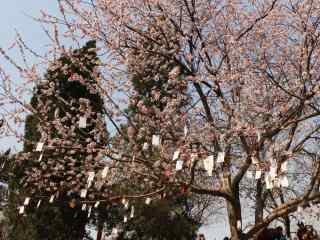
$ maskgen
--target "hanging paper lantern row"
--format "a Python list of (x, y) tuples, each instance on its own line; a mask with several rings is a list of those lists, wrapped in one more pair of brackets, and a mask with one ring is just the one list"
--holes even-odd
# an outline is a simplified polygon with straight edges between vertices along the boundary
[[(271, 180), (269, 180), (269, 177), (264, 178), (268, 189), (271, 189), (273, 186), (278, 187), (276, 186), (288, 187), (289, 185), (288, 179), (286, 176), (282, 176), (280, 180), (276, 178), (277, 176), (277, 172), (276, 161), (273, 159), (271, 159), (271, 165), (269, 173), (271, 177)], [(211, 155), (204, 159), (203, 160), (203, 165), (209, 176), (211, 176), (214, 168), (214, 157), (215, 156)], [(176, 171), (179, 171), (183, 169), (183, 161), (179, 159), (180, 154), (180, 150), (176, 150), (173, 155), (173, 161), (176, 161)], [(41, 152), (39, 159), (40, 162), (43, 156), (43, 152), (44, 142), (39, 142), (36, 148), (36, 152)], [(152, 135), (152, 146), (159, 146), (161, 141), (159, 135)], [(87, 188), (90, 188), (95, 176), (95, 172), (88, 172), (88, 182)], [(225, 157), (225, 152), (219, 152), (217, 158), (217, 163), (224, 163)], [(102, 171), (101, 175), (103, 179), (107, 176), (109, 169), (107, 165)], [(281, 164), (281, 169), (282, 173), (287, 171), (287, 163), (286, 161)], [(86, 198), (87, 193), (87, 189), (82, 189), (80, 195), (81, 198)], [(255, 176), (256, 180), (261, 178), (262, 172), (261, 170), (257, 170)], [(253, 155), (251, 159), (253, 164), (259, 164), (258, 159)], [(251, 171), (247, 171), (247, 178), (253, 178), (253, 175)], [(145, 150), (149, 148), (149, 144), (145, 143), (143, 147)], [(192, 162), (196, 158), (194, 153), (192, 156)], [(81, 122), (84, 123), (85, 119), (82, 119)], [(269, 181), (273, 180), (273, 184)], [(50, 202), (54, 201), (50, 198)], [(82, 123), (81, 126), (85, 126)], [(54, 196), (51, 197), (54, 198)]]
[[(210, 156), (202, 161), (204, 161), (204, 166), (207, 171), (209, 176), (212, 176), (213, 163), (211, 163), (212, 156)], [(152, 138), (152, 145), (156, 147), (158, 147), (161, 143), (161, 139), (160, 135), (153, 135)], [(218, 155), (217, 159), (217, 163), (223, 163), (225, 159), (225, 152), (219, 152)], [(79, 122), (79, 128), (86, 128), (86, 117), (80, 117)], [(182, 170), (183, 166), (183, 161), (180, 160), (176, 162), (176, 171), (178, 171)], [(173, 157), (173, 161), (174, 161), (178, 160), (180, 152), (178, 149), (176, 152), (175, 150)], [(42, 151), (44, 144), (43, 142), (39, 142), (37, 146), (36, 151)], [(260, 163), (256, 156), (252, 156), (252, 163), (254, 164), (258, 164)], [(145, 142), (143, 145), (143, 150), (145, 151), (149, 149), (149, 144)], [(106, 168), (102, 171), (102, 176), (104, 179), (107, 174), (108, 169)], [(184, 136), (186, 137), (188, 133), (188, 128), (186, 124), (184, 127)], [(257, 137), (258, 143), (261, 139), (261, 133), (259, 129), (257, 132)], [(282, 171), (286, 171), (286, 162), (285, 162), (284, 167), (280, 166)], [(275, 169), (271, 169), (271, 174), (275, 176)], [(43, 152), (39, 158), (39, 162), (40, 162), (43, 156)], [(93, 182), (88, 180), (88, 184), (90, 188), (91, 185), (90, 182)], [(259, 174), (258, 174), (256, 178), (256, 179), (260, 179)], [(194, 159), (195, 158), (190, 159), (193, 161)]]
[[(269, 172), (270, 176), (266, 176), (265, 180), (266, 182), (267, 188), (271, 188), (274, 186), (278, 186), (288, 187), (289, 184), (287, 176), (282, 176), (280, 180), (276, 178), (277, 174), (277, 168), (272, 166)], [(205, 168), (209, 176), (211, 176), (214, 168), (214, 157), (215, 156), (211, 155), (204, 159), (203, 160), (204, 168)], [(183, 161), (179, 159), (180, 154), (180, 150), (176, 150), (173, 155), (173, 161), (176, 161), (176, 171), (179, 171), (183, 169)], [(161, 139), (160, 135), (152, 135), (152, 145), (156, 147), (160, 146), (161, 143)], [(40, 162), (43, 156), (43, 152), (44, 142), (39, 142), (36, 148), (36, 152), (41, 152), (40, 156), (38, 161)], [(91, 186), (95, 176), (95, 172), (88, 172), (88, 182), (87, 188)], [(217, 158), (217, 163), (224, 163), (225, 159), (225, 152), (219, 152)], [(86, 128), (86, 117), (80, 117), (79, 124), (79, 128)], [(101, 171), (102, 178), (106, 178), (109, 170), (108, 165)], [(80, 198), (86, 198), (87, 194), (87, 189), (81, 189)], [(257, 170), (255, 175), (255, 179), (260, 179), (262, 174), (262, 170)], [(287, 162), (284, 162), (281, 166), (281, 171), (283, 172), (287, 171)], [(252, 164), (259, 164), (258, 159), (253, 155), (252, 160)], [(149, 150), (149, 144), (144, 142), (143, 150)], [(184, 136), (186, 137), (188, 133), (188, 129), (185, 124), (184, 131)], [(251, 171), (248, 171), (247, 175), (249, 179), (254, 177)], [(53, 194), (48, 202), (52, 203), (54, 199), (54, 195)], [(259, 131), (257, 134), (259, 142), (261, 139), (261, 134)], [(151, 200), (150, 198), (147, 198), (145, 204), (150, 204)], [(196, 155), (192, 154), (191, 159), (192, 163), (194, 160)], [(99, 206), (100, 201), (95, 202), (95, 208)], [(40, 200), (37, 207), (39, 207), (41, 200)], [(86, 205), (84, 203), (83, 207), (84, 209)], [(27, 203), (30, 199), (26, 200)], [(125, 208), (128, 208), (127, 204)]]
[[(160, 135), (153, 135), (152, 138), (152, 145), (156, 147), (161, 145), (161, 139)], [(87, 126), (87, 119), (85, 116), (81, 116), (79, 119), (78, 126), (80, 128), (86, 128)], [(43, 148), (44, 144), (43, 142), (39, 142), (37, 145), (36, 150), (36, 152), (41, 152)], [(145, 151), (149, 149), (149, 145), (148, 143), (144, 143), (143, 146), (143, 150)], [(184, 130), (184, 136), (186, 137), (188, 133), (188, 130), (187, 125), (185, 125)]]
[[(273, 184), (269, 183), (267, 184), (270, 189), (274, 186), (283, 187), (287, 187), (289, 186), (289, 182), (287, 177), (282, 175), (280, 179), (275, 178), (278, 176), (277, 172), (277, 168), (275, 165), (274, 160), (271, 160), (271, 165), (269, 173), (271, 177), (274, 182)], [(209, 176), (212, 176), (212, 174), (214, 167), (214, 157), (215, 156), (211, 155), (204, 159), (203, 160), (203, 165)], [(176, 171), (178, 171), (182, 170), (183, 166), (183, 161), (179, 160), (180, 150), (176, 150), (173, 155), (173, 161), (176, 161)], [(225, 152), (219, 152), (217, 158), (217, 163), (224, 163), (225, 159)], [(256, 180), (261, 179), (263, 171), (263, 170), (260, 169), (255, 172), (255, 178)], [(280, 169), (283, 174), (287, 171), (287, 161), (286, 161), (281, 164), (281, 168)], [(258, 164), (260, 163), (257, 157), (253, 156), (252, 157), (251, 159), (253, 164)], [(253, 178), (253, 172), (249, 171), (247, 173), (247, 177), (251, 179)], [(193, 162), (195, 158), (195, 154), (191, 156), (191, 161)]]
[[(181, 160), (179, 160), (180, 150), (178, 150), (174, 152), (173, 157), (173, 161), (176, 161), (176, 171), (179, 171), (183, 169), (183, 161)], [(152, 145), (155, 147), (159, 147), (161, 144), (161, 139), (160, 135), (153, 135), (152, 138)], [(149, 145), (148, 143), (144, 143), (143, 148), (144, 152), (145, 151), (149, 149)], [(186, 125), (185, 124), (184, 131), (184, 136), (186, 137), (188, 133), (188, 129)]]
[[(92, 211), (92, 205), (88, 206), (87, 203), (82, 203), (81, 209), (82, 211), (86, 211), (88, 212), (87, 217), (90, 218)], [(18, 208), (20, 216), (21, 215), (23, 215), (25, 211), (25, 207), (30, 204), (30, 197), (26, 197), (24, 203), (24, 205)], [(123, 198), (122, 201), (123, 206), (124, 204), (125, 209), (129, 209), (129, 202), (127, 199)], [(135, 211), (135, 207), (133, 206), (131, 206), (130, 213), (129, 218), (130, 216), (130, 219), (134, 218)], [(151, 198), (147, 197), (149, 198), (146, 198), (145, 204), (149, 205), (151, 202)], [(128, 222), (128, 216), (126, 215), (124, 215), (123, 222), (126, 223)], [(100, 201), (96, 201), (93, 207), (96, 208), (98, 208)], [(37, 204), (37, 207), (38, 209), (42, 200), (39, 200)], [(49, 202), (54, 199), (53, 196), (55, 195), (51, 196)], [(76, 206), (74, 205), (72, 208), (73, 208)], [(70, 202), (74, 202), (74, 203), (76, 202), (72, 201)], [(111, 230), (114, 231), (114, 230), (115, 229)]]
[[(82, 198), (86, 198), (87, 193), (87, 189), (91, 187), (95, 176), (95, 172), (91, 171), (92, 172), (88, 172), (88, 176), (87, 185), (86, 189), (82, 189), (80, 193), (80, 197)], [(41, 162), (42, 159), (44, 154), (44, 150), (45, 142), (38, 142), (35, 151), (37, 152), (41, 152), (40, 156), (39, 157), (38, 162)], [(101, 173), (101, 178), (104, 179), (106, 178), (109, 171), (109, 166), (105, 166), (102, 170)], [(54, 200), (52, 199), (50, 202), (51, 202)]]
[[(86, 189), (82, 189), (80, 193), (80, 198), (86, 198), (88, 192), (88, 188), (90, 188), (94, 179), (95, 175), (95, 172), (91, 171), (92, 172), (88, 172), (87, 187)], [(43, 157), (44, 142), (38, 142), (35, 151), (37, 152), (41, 152), (40, 156), (38, 161), (41, 161)], [(154, 135), (153, 138), (152, 142), (154, 146), (159, 146), (160, 144), (160, 136), (158, 135)], [(103, 179), (106, 178), (107, 174), (108, 174), (109, 168), (108, 166), (105, 166), (101, 172), (101, 176)], [(85, 128), (86, 126), (86, 117), (81, 117), (79, 123), (79, 127), (81, 128)], [(72, 201), (68, 203), (71, 208), (75, 207), (76, 203), (75, 201)], [(55, 195), (51, 195), (50, 200), (49, 198), (49, 203), (53, 203), (54, 199), (55, 199)], [(28, 205), (30, 201), (30, 198), (26, 198), (25, 201), (24, 206)], [(150, 204), (151, 200), (152, 199), (148, 198), (146, 200), (146, 204)], [(97, 201), (96, 203), (95, 201), (95, 208), (97, 208), (100, 202), (101, 201)], [(86, 208), (86, 203), (83, 203), (82, 208), (84, 211)], [(40, 199), (37, 205), (38, 209), (41, 203), (41, 200)], [(149, 144), (145, 144), (145, 149), (149, 148)], [(24, 212), (24, 208), (21, 208), (20, 212)], [(89, 202), (87, 201), (81, 201), (84, 202)]]
[[(39, 157), (38, 162), (40, 162), (42, 160), (43, 156), (43, 152), (44, 142), (38, 142), (36, 148), (35, 152), (42, 152), (40, 156)], [(160, 135), (153, 135), (152, 138), (152, 145), (156, 147), (160, 146), (161, 142), (161, 138)], [(79, 124), (79, 128), (86, 128), (86, 118), (84, 117), (80, 117)], [(149, 148), (149, 143), (145, 142), (143, 145), (143, 151), (147, 151)], [(107, 174), (108, 170), (107, 166), (102, 172), (102, 178), (105, 178)], [(177, 160), (179, 156), (180, 152), (181, 151), (176, 151), (174, 154), (173, 160)], [(184, 131), (186, 137), (188, 131), (187, 126), (185, 126)], [(90, 186), (92, 185), (89, 183), (93, 181), (88, 179), (88, 185)], [(180, 162), (179, 161), (178, 166), (184, 165), (182, 164), (184, 163)], [(177, 170), (181, 168), (182, 167), (177, 167)], [(93, 175), (92, 179), (95, 176)], [(92, 175), (88, 175), (91, 176), (92, 176)]]
[[(209, 176), (212, 176), (212, 174), (214, 167), (214, 157), (215, 156), (211, 155), (204, 159), (203, 160), (203, 164), (205, 169), (208, 173)], [(178, 171), (182, 170), (183, 166), (183, 161), (179, 159), (180, 154), (180, 150), (176, 150), (173, 155), (172, 161), (176, 161), (176, 171)], [(219, 152), (218, 155), (217, 159), (217, 163), (223, 163), (225, 158), (225, 152)], [(192, 153), (194, 154), (191, 154), (191, 163), (194, 162), (195, 158), (196, 158), (196, 154)]]
[[(280, 171), (280, 176), (278, 176), (278, 169), (276, 161), (273, 159), (270, 160), (270, 168), (268, 172), (266, 167), (265, 174), (265, 178), (266, 188), (268, 189), (284, 187), (286, 188), (289, 187), (289, 181), (287, 176), (288, 172), (288, 162), (286, 161), (282, 163), (281, 162)], [(257, 169), (259, 170), (256, 170), (255, 179), (260, 179), (263, 172), (261, 169)], [(253, 171), (247, 171), (247, 178), (252, 179), (253, 179)]]
[[(50, 150), (54, 150), (58, 148), (66, 150), (81, 150), (81, 147), (77, 146), (74, 146), (58, 145), (53, 146), (55, 147), (48, 145), (47, 144), (46, 148)], [(36, 146), (34, 152), (38, 152), (41, 153), (40, 155), (44, 153), (45, 148), (45, 142), (30, 142), (36, 144)], [(97, 144), (94, 149), (96, 151), (102, 150), (106, 150), (106, 147), (101, 145), (101, 147), (99, 147), (99, 144)], [(147, 149), (149, 146), (149, 144), (146, 145), (148, 146)], [(40, 159), (39, 161), (41, 161)]]
[[(208, 156), (207, 158), (203, 160), (205, 169), (207, 170), (209, 176), (212, 176), (212, 172), (214, 167), (213, 156)], [(176, 171), (179, 171), (183, 169), (183, 161), (179, 160), (180, 150), (178, 150), (174, 152), (173, 157), (173, 161), (176, 161)], [(159, 135), (153, 135), (152, 138), (152, 145), (155, 146), (159, 146), (161, 142), (160, 137)], [(219, 152), (218, 155), (217, 159), (217, 163), (224, 163), (225, 157), (225, 152)], [(94, 172), (89, 172), (88, 185), (88, 189), (91, 185), (94, 177)], [(37, 146), (36, 151), (42, 151), (44, 144), (43, 142), (39, 142)], [(105, 178), (108, 172), (109, 168), (105, 167), (102, 171), (102, 178)], [(148, 143), (144, 143), (143, 148), (143, 150), (147, 150), (149, 149), (149, 145)], [(192, 163), (193, 162), (195, 158), (195, 154), (192, 154), (191, 159)], [(253, 157), (253, 163), (258, 163), (257, 159)], [(43, 156), (43, 151), (39, 158), (40, 162)], [(83, 119), (82, 122), (84, 121)]]
[[(81, 210), (84, 211), (88, 211), (88, 217), (92, 216), (91, 215), (92, 210), (92, 206), (96, 209), (99, 207), (100, 203), (101, 202), (105, 202), (108, 200), (100, 200), (94, 202), (94, 205), (87, 206), (89, 205), (87, 204), (93, 203), (93, 201), (79, 201), (81, 205)], [(21, 215), (23, 215), (25, 211), (26, 208), (30, 203), (31, 198), (30, 197), (26, 197), (22, 206), (18, 207), (19, 213)], [(124, 207), (127, 211), (129, 208), (129, 202), (127, 199), (123, 198), (121, 202), (124, 206)], [(69, 207), (74, 208), (77, 204), (75, 199), (72, 199), (72, 200), (67, 203), (69, 203)], [(135, 209), (134, 206), (131, 206), (130, 213), (130, 218), (134, 218)], [(145, 202), (146, 205), (150, 205), (151, 201), (152, 201), (150, 197), (147, 197), (145, 201)], [(55, 195), (51, 195), (49, 199), (49, 203), (53, 203), (55, 198)], [(39, 208), (41, 203), (44, 197), (42, 197), (42, 199), (38, 200), (36, 207), (37, 208)]]

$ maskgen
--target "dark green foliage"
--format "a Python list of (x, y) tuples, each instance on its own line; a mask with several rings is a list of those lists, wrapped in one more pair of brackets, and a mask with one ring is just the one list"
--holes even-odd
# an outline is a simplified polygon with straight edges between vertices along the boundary
[(101, 97), (98, 93), (93, 93), (89, 91), (88, 87), (82, 84), (78, 81), (67, 81), (72, 75), (76, 74), (82, 77), (85, 81), (88, 86), (96, 84), (96, 79), (93, 78), (93, 74), (94, 68), (98, 66), (99, 62), (95, 49), (96, 45), (95, 41), (89, 41), (83, 48), (73, 51), (72, 57), (77, 60), (75, 61), (68, 57), (63, 57), (59, 60), (62, 66), (68, 66), (68, 72), (66, 73), (62, 72), (60, 68), (53, 70), (49, 70), (45, 77), (48, 79), (54, 78), (59, 90), (59, 96), (68, 102), (75, 98), (82, 98), (89, 99), (91, 103), (94, 112), (101, 113), (103, 112), (103, 101)]
[[(37, 112), (27, 117), (25, 127), (25, 140), (23, 153), (30, 153), (30, 161), (24, 161), (17, 164), (14, 172), (14, 176), (10, 182), (10, 188), (12, 192), (10, 199), (11, 204), (8, 213), (11, 225), (10, 235), (10, 239), (15, 240), (77, 240), (90, 239), (86, 231), (86, 226), (88, 222), (87, 212), (81, 210), (80, 206), (73, 208), (68, 207), (68, 202), (73, 196), (68, 196), (62, 192), (58, 200), (51, 204), (48, 203), (48, 199), (44, 199), (39, 209), (35, 209), (38, 199), (31, 203), (33, 205), (28, 207), (25, 216), (18, 215), (17, 206), (23, 203), (24, 196), (28, 196), (23, 187), (20, 183), (24, 176), (24, 170), (35, 165), (39, 154), (34, 153), (35, 145), (40, 139), (39, 125), (43, 119)], [(96, 81), (93, 76), (93, 71), (99, 62), (95, 50), (95, 41), (90, 41), (82, 48), (74, 51), (70, 56), (66, 55), (61, 57), (55, 64), (55, 66), (48, 70), (45, 76), (49, 84), (54, 84), (57, 90), (55, 94), (48, 97), (43, 93), (48, 89), (48, 85), (40, 83), (36, 88), (33, 96), (31, 100), (31, 104), (34, 109), (38, 111), (41, 102), (50, 100), (52, 101), (51, 108), (47, 113), (47, 121), (51, 121), (55, 118), (54, 113), (57, 107), (61, 109), (58, 117), (63, 117), (67, 113), (72, 115), (76, 114), (79, 106), (75, 100), (73, 106), (76, 110), (68, 108), (69, 105), (63, 103), (72, 103), (73, 99), (89, 99), (93, 112), (99, 113), (103, 113), (103, 100), (99, 94), (88, 87), (95, 85)], [(91, 126), (87, 128), (76, 132), (78, 138), (86, 138), (89, 133), (95, 126)], [(75, 73), (86, 81), (86, 86), (77, 80), (75, 81), (68, 81)], [(53, 138), (61, 138), (54, 129), (48, 135)], [(86, 156), (82, 154), (77, 157), (80, 162)], [(71, 126), (71, 121), (66, 121), (64, 126)], [(58, 99), (63, 99), (62, 103)], [(43, 157), (52, 157), (46, 155)], [(53, 183), (56, 180), (52, 178)]]
[[(103, 113), (104, 111), (103, 101), (99, 93), (96, 92), (94, 87), (97, 83), (93, 75), (94, 68), (98, 66), (99, 60), (96, 53), (93, 49), (95, 49), (95, 41), (90, 41), (82, 48), (74, 51), (71, 56), (65, 56), (61, 57), (53, 68), (48, 71), (45, 77), (50, 83), (54, 84), (57, 91), (55, 95), (51, 95), (52, 105), (51, 111), (48, 111), (49, 119), (54, 119), (53, 115), (56, 107), (62, 108), (58, 117), (64, 117), (66, 112), (73, 114), (78, 114), (77, 110), (80, 106), (77, 102), (73, 102), (72, 100), (81, 98), (90, 100), (90, 106), (92, 107), (92, 111), (98, 113)], [(42, 93), (48, 88), (48, 84), (39, 84), (31, 101), (32, 107), (36, 109), (38, 108), (39, 101), (47, 101), (49, 97)], [(39, 134), (29, 131), (26, 127), (26, 137), (33, 137), (33, 135), (39, 138)], [(78, 80), (72, 81), (68, 80), (74, 76), (77, 78), (83, 78), (85, 82), (85, 85)], [(70, 109), (64, 102), (72, 105), (75, 110)], [(70, 127), (72, 122), (67, 122), (63, 124)], [(63, 102), (57, 101), (57, 97), (64, 100)], [(38, 121), (32, 119), (30, 123)], [(87, 129), (85, 130), (89, 131), (92, 129)], [(39, 117), (38, 115), (34, 117)], [(92, 89), (88, 88), (92, 87)]]
[[(143, 43), (143, 49), (133, 49), (130, 54), (130, 58), (134, 60), (128, 67), (131, 81), (136, 93), (133, 99), (135, 103), (141, 100), (143, 101), (144, 105), (156, 107), (161, 111), (163, 111), (167, 104), (169, 99), (173, 97), (173, 91), (176, 87), (181, 88), (179, 92), (181, 94), (186, 91), (186, 86), (181, 87), (169, 83), (170, 73), (174, 68), (178, 66), (175, 60), (162, 55), (159, 45), (146, 39), (140, 39)], [(132, 114), (136, 114), (138, 111), (135, 104), (132, 104), (127, 111)], [(152, 92), (159, 92), (159, 98), (155, 98)], [(182, 79), (183, 73), (179, 73), (178, 80)], [(136, 59), (141, 59), (141, 61), (136, 61)]]
[[(106, 219), (109, 230), (116, 226), (121, 225), (123, 228), (119, 239), (124, 240), (134, 239), (145, 240), (153, 239), (156, 240), (188, 240), (193, 238), (197, 230), (200, 226), (199, 222), (193, 218), (190, 212), (190, 208), (187, 204), (186, 196), (180, 194), (180, 189), (175, 194), (175, 199), (168, 199), (154, 200), (151, 205), (146, 205), (140, 200), (132, 203), (135, 207), (135, 217), (129, 220), (130, 210), (126, 210), (119, 206), (115, 214), (119, 218)], [(173, 69), (178, 69), (176, 63), (173, 61), (154, 53), (158, 50), (156, 44), (149, 42), (144, 42), (145, 51), (133, 50), (131, 59), (144, 59), (140, 64), (135, 61), (128, 67), (130, 76), (134, 89), (134, 95), (132, 98), (132, 104), (128, 107), (127, 112), (135, 126), (138, 129), (146, 126), (145, 122), (143, 122), (136, 116), (145, 114), (140, 112), (137, 103), (141, 101), (146, 106), (163, 112), (171, 98), (175, 98), (174, 94), (182, 94), (187, 91), (186, 85), (177, 86), (170, 83), (170, 74)], [(141, 182), (144, 182), (143, 176), (140, 180), (137, 176), (136, 182), (132, 181), (126, 185), (127, 191), (140, 192), (144, 192)], [(151, 136), (140, 136), (140, 138), (134, 136), (134, 144), (142, 146)], [(155, 150), (149, 153), (148, 160), (151, 164), (159, 159), (159, 152)], [(155, 114), (150, 114), (148, 120), (155, 122), (159, 120)], [(122, 146), (124, 151), (133, 146), (129, 145), (117, 144)], [(128, 215), (128, 223), (123, 223), (123, 216)], [(180, 72), (176, 78), (180, 81), (183, 74)], [(158, 92), (159, 99), (153, 96), (152, 92)], [(127, 132), (127, 126), (122, 126), (122, 132)], [(158, 129), (147, 129), (154, 133)], [(126, 192), (126, 189), (122, 189), (121, 193)], [(182, 108), (185, 104), (178, 105)], [(114, 141), (119, 140), (115, 136)]]
[[(187, 214), (186, 210), (182, 204), (177, 201), (171, 199), (169, 200), (159, 200), (154, 203), (150, 205), (141, 205), (136, 208), (138, 213), (134, 219), (129, 220), (128, 224), (125, 225), (125, 232), (133, 231), (136, 238), (134, 239), (149, 240), (147, 239), (162, 240), (188, 240), (193, 238), (199, 226), (199, 224)], [(128, 237), (122, 236), (122, 239), (129, 239)]]
[(33, 140), (34, 141), (39, 140), (40, 138), (40, 133), (36, 130), (39, 123), (39, 120), (37, 116), (33, 115), (28, 115), (25, 122), (25, 132), (24, 137), (25, 135), (24, 147), (24, 151), (27, 152), (32, 152), (34, 148)]
[[(143, 100), (145, 104), (149, 106), (156, 105), (159, 109), (163, 110), (165, 103), (163, 100), (164, 97), (168, 96), (168, 92), (165, 88), (165, 86), (168, 81), (168, 75), (170, 71), (174, 66), (173, 62), (167, 66), (167, 60), (163, 59), (163, 60), (160, 64), (161, 68), (157, 69), (158, 78), (155, 78), (154, 67), (151, 61), (147, 64), (146, 69), (150, 69), (145, 72), (133, 74), (131, 81), (132, 81), (134, 88), (137, 92), (139, 98)], [(161, 91), (160, 99), (155, 101), (151, 95), (151, 91), (156, 89)], [(150, 58), (155, 57), (151, 55)]]
[[(68, 239), (73, 240), (78, 239), (76, 240), (90, 239), (85, 230), (83, 222), (86, 218), (86, 213), (78, 209), (70, 209), (66, 204), (60, 203), (52, 205), (48, 205), (48, 203), (44, 203), (39, 209), (35, 209), (35, 204), (26, 209), (26, 213), (24, 216), (18, 215), (18, 211), (9, 211), (9, 217), (11, 221), (14, 219), (14, 224), (10, 224), (9, 239), (16, 240), (41, 240), (64, 240)], [(15, 201), (12, 201), (12, 206), (8, 206), (10, 210), (15, 208), (15, 202), (19, 202), (19, 200)]]

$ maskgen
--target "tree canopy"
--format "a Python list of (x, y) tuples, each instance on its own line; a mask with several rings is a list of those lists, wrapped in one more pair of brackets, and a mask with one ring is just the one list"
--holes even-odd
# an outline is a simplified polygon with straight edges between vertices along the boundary
[[(71, 63), (81, 67), (81, 71), (74, 75), (67, 73), (70, 69), (60, 62), (53, 61), (56, 53), (71, 54), (59, 42), (64, 37), (76, 44), (85, 39), (95, 39), (101, 62), (94, 78), (98, 82), (89, 84), (91, 94), (99, 92), (104, 104), (104, 112), (110, 136), (99, 136), (103, 131), (90, 130), (90, 124), (98, 124), (99, 114), (91, 115), (102, 100), (91, 104), (86, 101), (73, 102), (68, 95), (57, 100), (63, 106), (71, 104), (78, 116), (68, 119), (64, 119), (64, 111), (60, 108), (59, 121), (50, 121), (54, 102), (49, 99), (55, 97), (57, 86), (43, 80), (35, 65), (30, 68), (20, 66), (2, 49), (2, 55), (13, 62), (28, 84), (40, 83), (45, 85), (41, 92), (46, 95), (45, 99), (37, 98), (36, 105), (24, 104), (23, 96), (10, 87), (10, 79), (1, 74), (4, 98), (1, 108), (7, 123), (7, 131), (18, 135), (12, 117), (19, 120), (29, 111), (35, 112), (45, 124), (39, 130), (40, 142), (44, 143), (43, 168), (33, 168), (23, 182), (28, 186), (38, 186), (32, 195), (44, 188), (48, 197), (61, 191), (79, 196), (88, 183), (89, 173), (94, 176), (91, 188), (87, 191), (89, 205), (98, 202), (119, 202), (123, 199), (132, 201), (149, 199), (174, 198), (180, 194), (195, 194), (221, 200), (217, 202), (216, 207), (226, 206), (231, 239), (249, 239), (258, 235), (277, 220), (284, 222), (288, 233), (292, 216), (320, 214), (316, 206), (320, 200), (319, 125), (320, 104), (319, 71), (320, 2), (309, 0), (258, 0), (254, 1), (158, 0), (95, 0), (88, 2), (73, 0), (59, 0), (62, 19), (46, 14), (39, 21), (48, 26), (63, 24), (52, 33), (52, 47), (41, 61), (49, 66), (53, 75), (62, 70), (68, 81), (82, 83), (81, 74), (96, 64), (96, 58), (88, 54), (84, 65), (78, 65), (79, 59), (73, 58)], [(62, 162), (45, 160), (45, 154), (66, 154)], [(95, 187), (101, 183), (99, 176), (107, 166), (108, 172), (99, 191)], [(88, 129), (79, 127), (80, 118), (86, 116)], [(88, 156), (79, 166), (76, 160), (81, 154)], [(59, 171), (60, 167), (70, 163), (65, 170), (66, 176)], [(68, 121), (68, 128), (61, 128), (60, 121)], [(23, 49), (28, 48), (19, 39), (18, 44)], [(85, 130), (90, 137), (82, 139)], [(33, 151), (39, 142), (34, 142), (32, 146)], [(12, 104), (20, 105), (12, 111)], [(53, 184), (49, 184), (50, 178), (54, 179)]]

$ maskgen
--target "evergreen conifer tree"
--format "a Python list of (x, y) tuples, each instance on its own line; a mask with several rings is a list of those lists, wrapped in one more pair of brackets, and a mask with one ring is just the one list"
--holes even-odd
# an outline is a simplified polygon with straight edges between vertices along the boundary
[[(132, 152), (140, 152), (149, 159), (151, 164), (158, 168), (161, 175), (165, 169), (159, 164), (159, 149), (151, 145), (153, 135), (161, 135), (160, 122), (165, 120), (172, 121), (177, 121), (177, 129), (174, 130), (183, 135), (183, 119), (176, 118), (184, 109), (188, 103), (189, 97), (187, 93), (187, 86), (184, 80), (185, 74), (181, 72), (179, 66), (176, 62), (165, 57), (160, 54), (161, 48), (161, 44), (142, 38), (137, 40), (139, 46), (142, 46), (142, 50), (137, 48), (132, 51), (127, 55), (129, 75), (133, 88), (133, 92), (127, 112), (131, 121), (127, 126), (123, 126), (122, 132), (127, 132), (127, 139), (129, 139), (129, 144), (122, 142), (117, 142), (117, 138), (114, 139), (115, 145), (123, 147), (123, 152), (126, 149), (132, 149)], [(195, 219), (189, 211), (191, 207), (189, 201), (188, 196), (181, 192), (181, 188), (175, 188), (170, 190), (172, 195), (176, 195), (176, 197), (168, 199), (158, 199), (149, 205), (145, 205), (143, 201), (135, 201), (131, 204), (135, 207), (135, 217), (130, 219), (130, 207), (127, 211), (124, 209), (117, 209), (124, 215), (128, 217), (128, 223), (121, 224), (123, 228), (118, 239), (157, 239), (161, 240), (186, 239), (192, 239), (200, 225), (200, 219)], [(142, 178), (136, 181), (131, 180), (131, 186), (127, 185), (127, 192), (134, 191), (138, 192), (143, 191), (148, 191), (150, 186), (146, 186), (140, 183), (144, 181)], [(175, 111), (175, 115), (167, 115), (167, 119), (163, 118), (169, 113)], [(145, 142), (149, 144), (148, 149), (144, 149)], [(139, 163), (133, 166), (139, 170)], [(170, 45), (168, 51), (173, 50)], [(137, 179), (135, 175), (131, 179)], [(114, 222), (114, 226), (118, 224), (118, 222)], [(122, 217), (119, 221), (123, 221)], [(123, 139), (123, 136), (118, 138)]]
[[(24, 150), (18, 157), (19, 163), (15, 170), (15, 178), (11, 181), (12, 201), (15, 205), (18, 203), (23, 204), (24, 197), (31, 197), (31, 203), (25, 209), (26, 216), (18, 215), (18, 211), (10, 211), (12, 220), (11, 239), (28, 239), (37, 240), (50, 239), (55, 240), (60, 239), (81, 240), (87, 237), (86, 228), (88, 221), (88, 211), (83, 211), (82, 200), (95, 199), (96, 185), (88, 183), (88, 173), (97, 172), (103, 165), (101, 150), (107, 141), (107, 134), (103, 118), (104, 111), (103, 106), (103, 101), (99, 93), (97, 80), (98, 76), (97, 69), (99, 62), (97, 57), (95, 41), (89, 41), (85, 46), (61, 57), (50, 66), (45, 76), (45, 80), (39, 83), (31, 100), (31, 105), (35, 112), (26, 118)], [(43, 150), (35, 151), (39, 143), (43, 143)], [(85, 197), (80, 198), (80, 192), (86, 189), (87, 193)], [(48, 202), (53, 195), (55, 199), (52, 204)], [(40, 199), (42, 201), (38, 210), (36, 206)]]

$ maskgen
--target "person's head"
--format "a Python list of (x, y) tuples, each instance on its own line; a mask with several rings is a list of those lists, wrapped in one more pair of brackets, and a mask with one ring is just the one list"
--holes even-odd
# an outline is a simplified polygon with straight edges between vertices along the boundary
[(282, 236), (283, 234), (283, 230), (281, 226), (280, 226), (276, 228), (277, 232), (277, 234)]
[(204, 234), (199, 234), (198, 236), (198, 240), (205, 240)]

